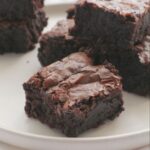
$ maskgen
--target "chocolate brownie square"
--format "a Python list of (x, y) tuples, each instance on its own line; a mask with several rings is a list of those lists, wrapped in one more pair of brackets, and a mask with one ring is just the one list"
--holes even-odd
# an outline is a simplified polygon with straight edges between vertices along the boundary
[(125, 0), (79, 0), (77, 4), (76, 3), (75, 14), (75, 26), (70, 31), (72, 35), (77, 36), (81, 38), (89, 38), (98, 42), (99, 45), (104, 45), (104, 43), (108, 50), (109, 49), (128, 49), (132, 47), (134, 45), (142, 41), (143, 41), (144, 38), (147, 32), (148, 27), (150, 23), (150, 1), (148, 0), (137, 0), (133, 1), (129, 0), (123, 1)]
[(130, 92), (136, 93), (144, 96), (147, 95), (149, 95), (150, 97), (150, 36), (146, 36), (144, 40), (141, 44), (136, 45), (132, 50), (124, 51), (119, 51), (119, 64), (114, 64), (119, 70), (123, 78), (124, 89)]
[(6, 53), (9, 52), (13, 52), (20, 53), (28, 51), (34, 48), (35, 42), (36, 44), (38, 40), (44, 27), (47, 25), (47, 19), (44, 12), (42, 11), (38, 11), (36, 14), (36, 18), (34, 19), (28, 19), (24, 21), (14, 22), (8, 22), (4, 21), (0, 22), (0, 54)]
[(66, 20), (62, 20), (57, 23), (50, 31), (42, 35), (41, 39), (40, 40), (40, 47), (38, 51), (38, 57), (40, 61), (43, 66), (49, 65), (49, 64), (61, 59), (74, 52), (76, 52), (82, 47), (86, 45), (87, 45), (88, 41), (80, 40), (75, 39), (74, 37), (69, 34), (69, 29), (73, 27), (74, 25), (74, 21), (73, 19), (70, 19)]
[(33, 76), (23, 85), (26, 95), (26, 103), (25, 110), (28, 116), (38, 119), (42, 122), (54, 128), (60, 129), (66, 136), (72, 137), (76, 137), (81, 133), (91, 128), (96, 127), (101, 124), (105, 122), (106, 120), (113, 119), (117, 116), (123, 111), (122, 88), (121, 79), (117, 71), (111, 64), (107, 64), (95, 66), (92, 65), (92, 60), (86, 54), (82, 52), (78, 52), (70, 55), (69, 56), (46, 67)]
[(39, 9), (43, 8), (44, 4), (44, 0), (1, 0), (0, 9), (0, 21), (18, 21), (25, 20), (29, 18), (33, 18), (32, 19), (36, 18), (36, 17), (35, 13), (40, 10)]
[(123, 86), (125, 90), (130, 92), (145, 96), (148, 95), (150, 95), (150, 36), (147, 35), (143, 41), (144, 42), (139, 43), (132, 48), (126, 50), (118, 49), (120, 50), (116, 49), (115, 51), (101, 51), (100, 53), (99, 48), (96, 53), (97, 54), (95, 60), (96, 58), (96, 63), (98, 64), (106, 60), (112, 63), (118, 69), (120, 74), (123, 78)]

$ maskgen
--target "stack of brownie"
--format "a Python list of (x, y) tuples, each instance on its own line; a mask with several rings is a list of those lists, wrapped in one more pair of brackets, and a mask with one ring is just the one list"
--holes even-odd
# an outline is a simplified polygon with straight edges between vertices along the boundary
[(66, 136), (77, 136), (84, 131), (91, 128), (96, 127), (107, 120), (113, 119), (123, 111), (122, 88), (122, 76), (123, 78), (123, 86), (125, 90), (142, 95), (150, 95), (150, 26), (150, 1), (148, 0), (93, 0), (79, 0), (76, 5), (68, 10), (68, 15), (66, 20), (59, 21), (49, 32), (42, 35), (38, 56), (41, 63), (44, 67), (39, 72), (34, 75), (23, 85), (26, 95), (26, 103), (25, 110), (28, 116), (38, 119), (42, 122), (52, 127), (60, 129)]
[(68, 15), (66, 20), (61, 21), (49, 32), (43, 35), (41, 41), (41, 45), (38, 56), (40, 61), (42, 65), (46, 65), (64, 57), (73, 52), (80, 51), (84, 51), (89, 54), (90, 54), (96, 64), (100, 64), (106, 60), (113, 64), (119, 70), (120, 74), (123, 78), (123, 85), (124, 89), (130, 92), (135, 93), (141, 95), (150, 95), (150, 35), (149, 31), (150, 25), (150, 0), (135, 0), (133, 1), (129, 0), (123, 1), (125, 0), (79, 0), (76, 5), (68, 10)]
[(44, 0), (1, 0), (0, 9), (0, 52), (1, 54), (9, 52), (13, 52), (20, 53), (28, 51), (34, 48), (35, 42), (36, 44), (38, 40), (44, 27), (45, 27), (47, 23), (47, 19), (43, 10), (44, 2)]

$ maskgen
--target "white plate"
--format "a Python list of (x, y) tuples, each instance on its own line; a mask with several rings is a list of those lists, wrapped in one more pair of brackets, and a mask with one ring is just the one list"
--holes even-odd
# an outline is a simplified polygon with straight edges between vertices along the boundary
[[(79, 149), (86, 150), (124, 150), (136, 148), (145, 145), (149, 144), (149, 113), (150, 109), (149, 106), (150, 102), (148, 98), (141, 97), (126, 93), (124, 93), (125, 105), (125, 111), (116, 119), (103, 125), (98, 128), (90, 130), (86, 132), (77, 138), (67, 138), (56, 130), (50, 129), (46, 126), (35, 120), (27, 118), (24, 112), (25, 97), (24, 92), (22, 88), (22, 83), (28, 79), (32, 75), (38, 71), (41, 66), (40, 65), (37, 58), (37, 48), (34, 51), (24, 54), (19, 55), (11, 54), (0, 56), (0, 141), (6, 142), (15, 145), (27, 148), (38, 150), (59, 150), (57, 149), (66, 150), (70, 150), (70, 148), (73, 150)], [(47, 13), (49, 14), (50, 20), (48, 28), (45, 30), (49, 30), (57, 21), (65, 17), (65, 11), (69, 5), (64, 5), (62, 6), (50, 6), (46, 8)]]
[(48, 5), (55, 5), (60, 4), (58, 5), (63, 4), (71, 4), (75, 2), (77, 0), (45, 0), (45, 4)]

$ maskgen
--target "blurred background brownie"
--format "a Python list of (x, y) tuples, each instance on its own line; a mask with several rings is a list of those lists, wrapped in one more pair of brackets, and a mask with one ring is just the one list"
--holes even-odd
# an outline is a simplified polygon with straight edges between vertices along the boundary
[(72, 16), (73, 12), (75, 13), (74, 20), (75, 18), (75, 24), (74, 28), (71, 29), (71, 35), (77, 36), (81, 38), (88, 38), (92, 40), (97, 41), (99, 45), (104, 44), (106, 45), (106, 48), (111, 49), (127, 49), (140, 42), (143, 41), (144, 38), (147, 32), (149, 24), (150, 24), (150, 1), (148, 0), (136, 0), (138, 1), (125, 0), (127, 1), (121, 0), (79, 0), (75, 7), (75, 10), (70, 10), (68, 16)]
[(21, 21), (17, 22), (18, 21), (8, 22), (1, 22), (0, 25), (0, 54), (6, 53), (9, 52), (14, 52), (19, 53), (26, 52), (33, 49), (35, 45), (35, 43), (37, 43), (43, 29), (47, 24), (47, 18), (45, 17), (45, 13), (42, 11), (40, 11), (36, 13), (36, 18), (34, 19), (26, 19), (25, 21)]
[(43, 8), (44, 4), (44, 0), (1, 0), (0, 9), (0, 21), (18, 21), (25, 20), (29, 18), (32, 18), (33, 19), (37, 17), (35, 15), (38, 10), (39, 12), (39, 9)]
[(75, 6), (70, 7), (66, 12), (67, 12), (67, 19), (73, 19), (75, 16)]
[(77, 136), (81, 133), (91, 128), (94, 128), (103, 123), (107, 120), (111, 120), (118, 116), (123, 110), (122, 89), (121, 78), (118, 74), (118, 72), (111, 64), (107, 64), (95, 66), (92, 65), (92, 60), (84, 53), (81, 52), (72, 54), (67, 57), (48, 66), (43, 68), (43, 69), (29, 79), (24, 85), (24, 89), (26, 93), (26, 100), (27, 98), (25, 109), (28, 116), (38, 119), (42, 122), (54, 128), (60, 129), (66, 136), (73, 137)]
[(150, 95), (150, 36), (146, 36), (144, 40), (140, 43), (134, 46), (133, 48), (125, 50), (120, 49), (116, 49), (116, 51), (101, 51), (101, 53), (98, 47), (97, 52), (97, 58), (95, 58), (98, 64), (104, 62), (102, 61), (106, 60), (112, 63), (118, 69), (120, 74), (123, 78), (123, 86), (125, 90), (130, 92), (145, 96), (146, 95)]
[(22, 52), (26, 52), (33, 49), (38, 40), (41, 35), (41, 33), (46, 25), (47, 25), (47, 18), (43, 9), (44, 5), (44, 0), (2, 0), (0, 6), (0, 54), (11, 52), (22, 53)]

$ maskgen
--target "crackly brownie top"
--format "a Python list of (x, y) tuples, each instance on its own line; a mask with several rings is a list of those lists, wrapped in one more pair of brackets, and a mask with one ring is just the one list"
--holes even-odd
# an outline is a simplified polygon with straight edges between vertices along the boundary
[(104, 97), (109, 95), (115, 91), (121, 91), (122, 87), (121, 83), (121, 79), (117, 71), (113, 66), (109, 64), (96, 66), (93, 66), (91, 60), (86, 54), (82, 52), (78, 52), (78, 53), (71, 54), (71, 55), (65, 58), (61, 61), (58, 61), (44, 68), (40, 71), (27, 82), (27, 84), (29, 84), (40, 89), (41, 89), (47, 93), (46, 95), (51, 97), (49, 98), (54, 101), (58, 101), (63, 104), (63, 108), (67, 108), (69, 105), (70, 107), (76, 103), (76, 101), (80, 102), (84, 100), (88, 100), (89, 98), (96, 97)]
[(96, 7), (102, 8), (108, 11), (113, 11), (113, 13), (117, 12), (119, 14), (127, 16), (132, 16), (134, 20), (135, 19), (136, 19), (140, 17), (144, 14), (148, 12), (149, 10), (150, 12), (150, 1), (148, 0), (79, 0), (78, 3), (82, 5), (87, 4), (91, 4), (91, 6)]
[(93, 66), (91, 60), (86, 54), (82, 52), (77, 52), (79, 53), (74, 53), (60, 61), (58, 61), (44, 68), (31, 78), (26, 84), (30, 85), (35, 88), (41, 89), (51, 100), (60, 102), (63, 106), (61, 107), (65, 109), (72, 106), (77, 102), (85, 101), (89, 99), (90, 98), (103, 97), (108, 96), (115, 92), (116, 91), (120, 93), (120, 92), (122, 88), (120, 75), (119, 77), (117, 71), (113, 66), (109, 64), (96, 66)]
[(59, 36), (58, 37), (64, 36), (63, 37), (65, 36), (66, 38), (70, 38), (72, 37), (68, 34), (70, 27), (71, 29), (74, 25), (75, 24), (73, 19), (69, 19), (65, 20), (62, 20), (57, 23), (50, 31), (46, 33), (42, 36), (41, 40), (48, 39), (46, 38), (53, 37), (51, 38)]
[(84, 67), (89, 66), (87, 65), (92, 65), (92, 61), (90, 57), (88, 57), (85, 53), (79, 52), (80, 53), (75, 53), (71, 55), (46, 67), (43, 68), (26, 83), (30, 85), (31, 85), (36, 88), (41, 88), (45, 91), (52, 87), (56, 86), (57, 84), (66, 79), (70, 76), (76, 73), (82, 69)]
[(148, 35), (147, 35), (143, 43), (136, 46), (136, 49), (138, 53), (139, 57), (141, 63), (150, 65), (150, 36)]
[(77, 104), (84, 101), (88, 101), (90, 99), (98, 97), (104, 98), (106, 96), (111, 95), (114, 91), (118, 91), (120, 92), (122, 88), (121, 83), (121, 79), (118, 75), (116, 70), (109, 64), (106, 65), (92, 66), (91, 65), (84, 67), (79, 71), (77, 73), (70, 76), (65, 80), (61, 82), (56, 86), (52, 88), (51, 88), (47, 91), (48, 95), (51, 95), (51, 98), (56, 101), (58, 100), (62, 102), (63, 103), (63, 107), (64, 109), (68, 109), (68, 107), (72, 107), (75, 104)]

